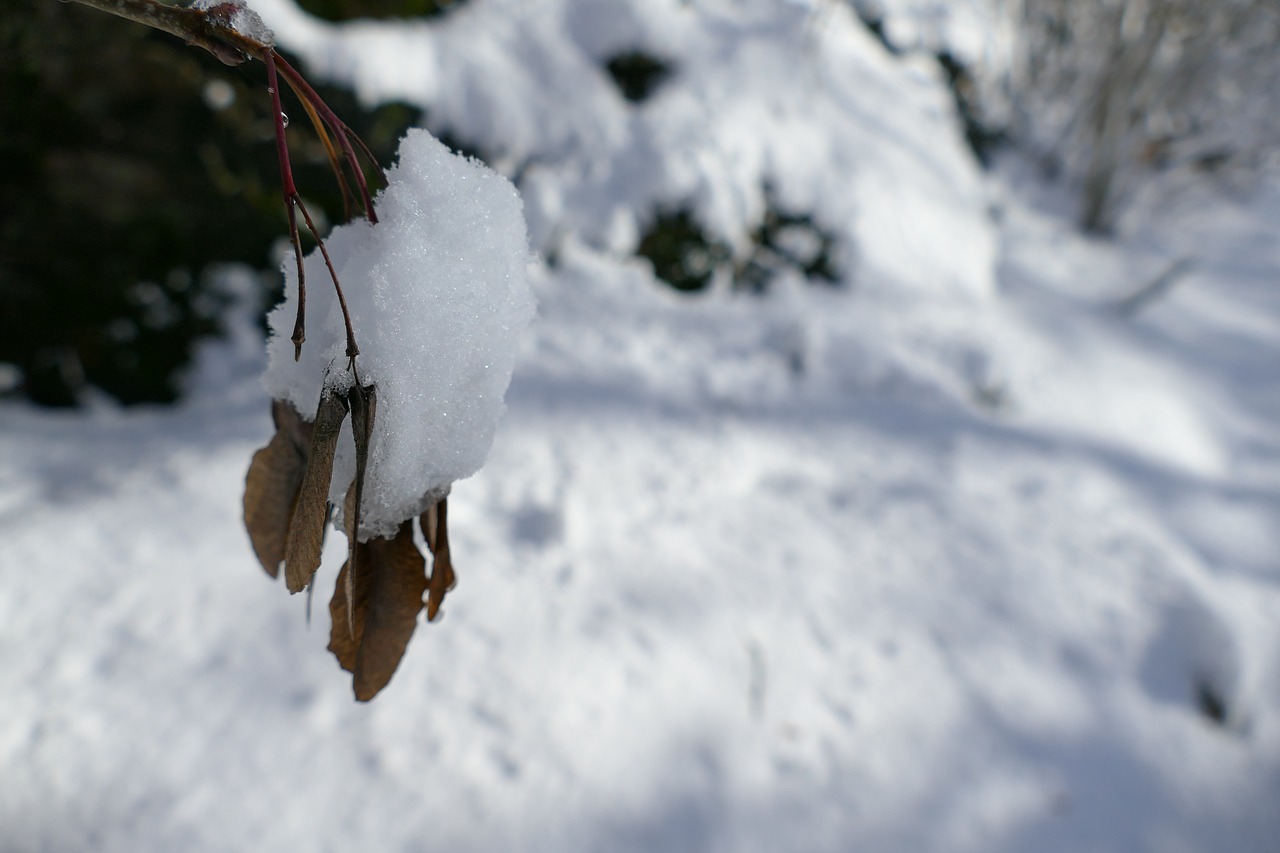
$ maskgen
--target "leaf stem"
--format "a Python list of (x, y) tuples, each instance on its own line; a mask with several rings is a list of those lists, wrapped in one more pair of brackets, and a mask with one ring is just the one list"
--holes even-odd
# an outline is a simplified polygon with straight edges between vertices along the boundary
[(274, 58), (280, 72), (290, 84), (300, 99), (311, 104), (337, 137), (355, 177), (365, 208), (367, 218), (372, 222), (377, 222), (366, 179), (359, 165), (359, 160), (352, 146), (352, 139), (356, 139), (362, 151), (377, 171), (381, 180), (385, 183), (386, 179), (381, 167), (363, 142), (327, 105), (299, 72), (277, 54)]
[(292, 339), (295, 349), (295, 361), (299, 359), (305, 336), (305, 270), (294, 210), (295, 206), (301, 211), (305, 224), (315, 240), (332, 279), (343, 316), (347, 340), (346, 355), (353, 360), (359, 353), (348, 309), (339, 279), (325, 245), (296, 187), (289, 160), (277, 72), (277, 62), (284, 66), (284, 61), (272, 50), (268, 50), (264, 56), (274, 115), (277, 150), (283, 189), (298, 272), (299, 290), (298, 309)]

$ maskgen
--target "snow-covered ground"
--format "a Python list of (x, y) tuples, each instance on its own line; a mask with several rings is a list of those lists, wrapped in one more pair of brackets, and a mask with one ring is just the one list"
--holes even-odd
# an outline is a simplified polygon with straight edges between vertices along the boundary
[[(1199, 185), (1136, 200), (1120, 242), (1093, 242), (1072, 231), (1070, 200), (1011, 156), (986, 177), (967, 154), (939, 73), (917, 57), (891, 58), (840, 3), (473, 1), (441, 24), (320, 26), (281, 0), (257, 8), (315, 75), (350, 80), (368, 97), (411, 97), (431, 107), (428, 123), (482, 144), (520, 184), (535, 246), (556, 261), (532, 268), (540, 314), (526, 337), (489, 463), (450, 497), (454, 557), (461, 578), (440, 624), (420, 625), (393, 682), (371, 705), (359, 705), (326, 646), (328, 597), (343, 549), (327, 553), (312, 609), (262, 576), (239, 520), (244, 470), (271, 430), (248, 284), (229, 272), (227, 288), (242, 295), (228, 341), (207, 345), (180, 407), (120, 410), (104, 402), (76, 415), (0, 406), (0, 850), (1095, 851), (1277, 851), (1280, 836), (1280, 187), (1231, 198)], [(765, 185), (838, 236), (843, 285), (832, 289), (783, 274), (765, 296), (672, 293), (631, 253), (653, 205), (684, 200), (730, 245), (742, 246), (763, 207)], [(628, 106), (598, 69), (599, 58), (633, 46), (662, 51), (680, 70), (649, 102)], [(1190, 260), (1167, 291), (1130, 299), (1182, 258)]]

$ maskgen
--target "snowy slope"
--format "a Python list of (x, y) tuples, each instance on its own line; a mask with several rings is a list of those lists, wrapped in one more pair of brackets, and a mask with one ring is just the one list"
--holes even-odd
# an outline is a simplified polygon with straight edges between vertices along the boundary
[[(370, 706), (359, 706), (324, 643), (340, 546), (326, 556), (308, 630), (304, 602), (263, 577), (240, 525), (240, 494), (249, 456), (270, 434), (252, 300), (233, 272), (227, 286), (241, 294), (232, 341), (207, 347), (182, 407), (60, 415), (12, 405), (0, 408), (0, 695), (0, 850), (1275, 851), (1280, 834), (1280, 398), (1273, 369), (1280, 355), (1280, 191), (1232, 200), (1199, 188), (1145, 208), (1120, 245), (1075, 237), (1063, 199), (1009, 162), (988, 181), (966, 155), (938, 74), (918, 61), (890, 59), (839, 4), (472, 3), (443, 24), (318, 26), (278, 0), (258, 6), (282, 42), (372, 97), (416, 97), (444, 124), (510, 149), (536, 242), (557, 261), (531, 270), (539, 302), (488, 465), (450, 498), (459, 585), (440, 624), (421, 625), (393, 682)], [(841, 235), (847, 282), (834, 290), (784, 277), (766, 297), (673, 294), (631, 253), (650, 201), (689, 198), (728, 241), (743, 241), (760, 209), (762, 177)], [(618, 101), (592, 62), (637, 32), (688, 59), (682, 76), (640, 110)], [(1182, 256), (1195, 262), (1168, 292), (1129, 316), (1116, 306)], [(1196, 706), (1201, 688), (1226, 705), (1221, 725)]]

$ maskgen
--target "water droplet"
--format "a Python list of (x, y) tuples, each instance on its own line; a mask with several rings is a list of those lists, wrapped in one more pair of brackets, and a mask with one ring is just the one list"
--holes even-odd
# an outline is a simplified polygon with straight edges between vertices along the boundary
[(275, 93), (275, 91), (274, 87), (267, 87), (267, 91), (270, 95)]
[(287, 128), (289, 125), (289, 118), (287, 114), (283, 112), (280, 113), (282, 126)]

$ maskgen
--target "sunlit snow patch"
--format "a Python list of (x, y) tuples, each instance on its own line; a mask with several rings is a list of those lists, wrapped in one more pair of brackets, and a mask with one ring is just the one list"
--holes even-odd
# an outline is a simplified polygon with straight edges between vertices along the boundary
[[(378, 408), (363, 499), (360, 538), (394, 535), (399, 523), (424, 511), (452, 482), (477, 472), (489, 451), (515, 360), (519, 336), (533, 316), (534, 303), (526, 278), (528, 250), (521, 200), (511, 183), (482, 164), (453, 154), (424, 130), (411, 130), (400, 145), (398, 164), (388, 172), (389, 186), (375, 199), (378, 225), (362, 220), (336, 228), (326, 242), (348, 304), (360, 352), (355, 364), (361, 383), (377, 385)], [(269, 363), (263, 382), (273, 398), (285, 400), (310, 419), (316, 411), (324, 385), (344, 392), (351, 383), (342, 313), (321, 258), (313, 251), (308, 258), (307, 339), (297, 363), (290, 338), (297, 309), (297, 276), (292, 261), (285, 264), (286, 298), (270, 315)], [(333, 470), (331, 499), (339, 507), (356, 471), (349, 421), (343, 428)]]

